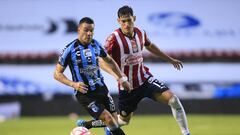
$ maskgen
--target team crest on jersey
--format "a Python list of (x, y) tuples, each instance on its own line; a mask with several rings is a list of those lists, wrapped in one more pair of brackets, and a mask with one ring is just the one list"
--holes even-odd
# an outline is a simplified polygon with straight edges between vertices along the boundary
[(92, 55), (92, 53), (90, 49), (84, 49), (83, 52), (84, 56), (87, 57), (91, 57)]
[(133, 52), (134, 53), (138, 51), (138, 47), (136, 41), (135, 40), (131, 40), (131, 41)]

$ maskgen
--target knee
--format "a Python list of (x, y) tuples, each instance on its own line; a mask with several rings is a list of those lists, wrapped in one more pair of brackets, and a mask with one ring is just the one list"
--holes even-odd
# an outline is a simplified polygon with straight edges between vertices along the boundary
[(170, 99), (175, 95), (169, 90), (168, 90), (162, 93), (155, 93), (154, 96), (155, 100), (159, 102), (162, 102), (168, 104)]
[(120, 126), (125, 126), (129, 125), (129, 121), (118, 120), (119, 126), (122, 127)]
[(103, 111), (100, 117), (101, 121), (102, 119), (103, 121), (106, 125), (114, 125), (116, 122), (112, 115), (107, 111)]
[(129, 124), (130, 119), (127, 118), (123, 119), (125, 118), (119, 115), (118, 116), (118, 123), (120, 126), (124, 126)]
[(174, 108), (181, 108), (181, 104), (179, 98), (175, 95), (174, 95), (169, 99), (168, 104), (169, 105)]

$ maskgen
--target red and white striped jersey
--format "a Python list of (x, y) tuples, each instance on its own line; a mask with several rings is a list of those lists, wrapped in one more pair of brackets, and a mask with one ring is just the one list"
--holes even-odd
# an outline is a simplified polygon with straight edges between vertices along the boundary
[(151, 44), (150, 40), (148, 39), (146, 34), (145, 31), (139, 29), (135, 27), (134, 30), (134, 36), (135, 37), (131, 38), (123, 34), (123, 32), (119, 29), (115, 30), (107, 39), (105, 45), (105, 49), (107, 50), (108, 54), (112, 56), (112, 57), (116, 62), (120, 68), (125, 74), (128, 78), (129, 82), (132, 84), (133, 88), (136, 88), (143, 84), (143, 83), (151, 74), (148, 68), (143, 65), (143, 55), (142, 57), (143, 46), (147, 46)]

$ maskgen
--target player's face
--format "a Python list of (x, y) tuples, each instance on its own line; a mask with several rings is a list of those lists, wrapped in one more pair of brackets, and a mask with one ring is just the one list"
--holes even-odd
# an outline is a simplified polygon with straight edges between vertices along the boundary
[(120, 25), (121, 29), (123, 32), (125, 34), (129, 36), (133, 36), (134, 32), (134, 22), (136, 18), (135, 16), (127, 15), (123, 15), (125, 16), (121, 16), (118, 18), (118, 22)]
[(78, 28), (78, 33), (80, 42), (83, 44), (88, 45), (92, 40), (94, 32), (94, 24), (82, 23)]

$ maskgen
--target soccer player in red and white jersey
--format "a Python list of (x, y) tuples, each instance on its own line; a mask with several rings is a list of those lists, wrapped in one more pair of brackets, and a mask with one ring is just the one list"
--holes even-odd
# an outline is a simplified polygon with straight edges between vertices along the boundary
[[(137, 108), (138, 103), (144, 98), (147, 97), (157, 102), (162, 102), (167, 104), (171, 107), (173, 115), (180, 127), (181, 131), (183, 135), (190, 135), (189, 131), (185, 112), (183, 107), (180, 101), (177, 96), (172, 93), (169, 88), (158, 80), (153, 77), (148, 68), (144, 66), (143, 61), (142, 52), (144, 47), (150, 52), (155, 55), (162, 59), (167, 61), (173, 65), (178, 71), (183, 67), (182, 62), (169, 56), (163, 52), (153, 43), (149, 40), (145, 31), (141, 29), (134, 26), (134, 23), (136, 19), (136, 16), (134, 16), (132, 8), (128, 6), (122, 6), (118, 11), (118, 18), (117, 20), (120, 25), (120, 28), (114, 31), (107, 39), (105, 46), (105, 48), (110, 56), (114, 59), (120, 68), (125, 74), (127, 79), (132, 85), (134, 89), (129, 92), (122, 89), (119, 84), (119, 101), (118, 105), (119, 113), (119, 120), (118, 118), (119, 125), (126, 125), (129, 123), (133, 113)], [(101, 68), (113, 75), (115, 74), (109, 70), (105, 64), (101, 63)]]

